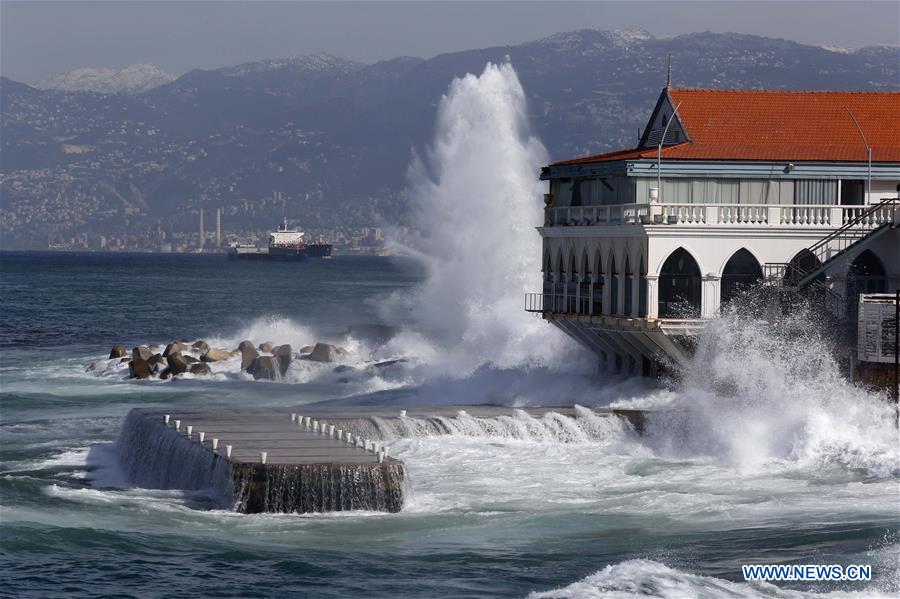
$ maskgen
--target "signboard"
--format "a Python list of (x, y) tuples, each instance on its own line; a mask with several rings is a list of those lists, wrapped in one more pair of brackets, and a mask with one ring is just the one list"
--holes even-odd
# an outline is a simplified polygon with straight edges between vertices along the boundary
[(895, 296), (886, 294), (869, 294), (860, 296), (858, 324), (858, 344), (857, 351), (858, 359), (863, 362), (894, 363), (896, 315)]

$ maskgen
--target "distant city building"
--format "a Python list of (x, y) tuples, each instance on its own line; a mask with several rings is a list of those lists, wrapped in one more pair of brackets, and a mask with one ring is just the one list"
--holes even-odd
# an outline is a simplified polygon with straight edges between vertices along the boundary
[(542, 235), (544, 290), (526, 297), (526, 309), (536, 312), (597, 353), (608, 372), (649, 375), (662, 358), (678, 365), (687, 362), (690, 343), (682, 344), (745, 287), (764, 284), (784, 292), (814, 294), (838, 322), (854, 320), (860, 292), (888, 292), (900, 288), (900, 233), (897, 208), (900, 165), (900, 93), (711, 90), (664, 88), (636, 147), (552, 164), (542, 170), (541, 178), (549, 182)]

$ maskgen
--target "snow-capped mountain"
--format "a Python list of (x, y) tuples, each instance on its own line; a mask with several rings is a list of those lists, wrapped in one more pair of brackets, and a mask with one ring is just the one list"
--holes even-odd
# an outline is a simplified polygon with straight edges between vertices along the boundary
[[(553, 160), (604, 152), (633, 144), (666, 81), (670, 55), (675, 86), (741, 89), (803, 89), (898, 90), (898, 47), (868, 47), (845, 53), (785, 40), (738, 34), (705, 32), (661, 38), (640, 30), (601, 31), (588, 29), (558, 34), (537, 41), (447, 53), (426, 60), (406, 57), (368, 65), (325, 54), (264, 60), (213, 69), (196, 69), (144, 93), (99, 94), (41, 90), (0, 77), (0, 198), (0, 244), (4, 247), (45, 248), (48, 229), (71, 237), (84, 231), (141, 237), (162, 226), (179, 232), (195, 225), (197, 206), (223, 207), (235, 226), (265, 228), (285, 214), (302, 218), (307, 228), (361, 227), (376, 222), (405, 224), (410, 200), (404, 194), (411, 148), (424, 148), (430, 143), (439, 104), (453, 78), (482, 71), (487, 62), (512, 62), (528, 95), (529, 120)], [(97, 70), (81, 75), (44, 83), (45, 87), (121, 91), (140, 88), (143, 83), (111, 86), (92, 81)], [(272, 190), (284, 190), (284, 205), (273, 207)]]
[(225, 77), (238, 77), (271, 71), (286, 70), (308, 73), (324, 72), (339, 73), (351, 73), (362, 69), (367, 65), (324, 53), (314, 54), (284, 58), (260, 60), (222, 68), (217, 70)]
[(90, 91), (102, 93), (120, 93), (131, 94), (140, 93), (172, 81), (176, 78), (153, 64), (134, 64), (118, 70), (106, 68), (79, 68), (45, 78), (34, 86), (43, 89), (55, 89), (67, 91)]

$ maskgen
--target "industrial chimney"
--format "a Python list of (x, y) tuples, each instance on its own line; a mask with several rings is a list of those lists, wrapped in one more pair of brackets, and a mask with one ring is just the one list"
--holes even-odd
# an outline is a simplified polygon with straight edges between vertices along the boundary
[(221, 226), (221, 214), (222, 210), (220, 206), (216, 210), (216, 246), (220, 248), (222, 243)]
[(204, 218), (204, 208), (201, 207), (199, 210), (199, 251), (202, 251), (205, 244)]

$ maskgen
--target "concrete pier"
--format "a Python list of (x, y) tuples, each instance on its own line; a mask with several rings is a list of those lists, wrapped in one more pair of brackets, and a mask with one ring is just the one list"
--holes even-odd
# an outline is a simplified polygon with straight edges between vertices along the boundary
[(383, 442), (413, 430), (429, 435), (451, 434), (472, 423), (489, 431), (504, 424), (545, 417), (575, 422), (586, 415), (624, 418), (638, 432), (644, 423), (643, 411), (627, 410), (543, 407), (521, 409), (493, 406), (392, 407), (303, 405), (289, 408), (271, 409), (220, 408), (201, 411), (169, 409), (133, 409), (125, 419), (118, 440), (120, 462), (129, 481), (137, 486), (167, 489), (197, 490), (216, 489), (219, 507), (246, 513), (274, 512), (299, 513), (353, 510), (397, 512), (402, 508), (407, 481), (406, 465), (390, 455)]

